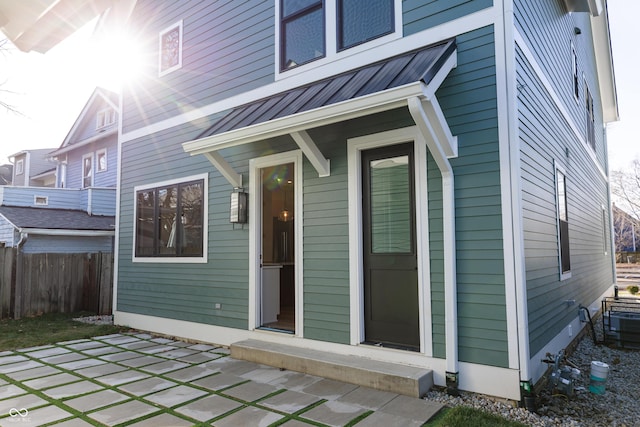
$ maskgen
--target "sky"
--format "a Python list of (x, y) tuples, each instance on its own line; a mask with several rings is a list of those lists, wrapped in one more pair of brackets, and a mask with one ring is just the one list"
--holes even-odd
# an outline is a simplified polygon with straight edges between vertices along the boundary
[[(0, 51), (0, 101), (11, 105), (18, 113), (0, 110), (0, 164), (7, 163), (9, 156), (22, 150), (44, 148), (58, 149), (97, 85), (117, 91), (122, 70), (114, 68), (115, 62), (109, 60), (110, 56), (123, 50), (128, 45), (115, 43), (96, 45), (97, 41), (91, 37), (95, 23), (91, 23), (45, 54), (20, 52), (8, 43)], [(640, 13), (640, 1), (622, 0), (608, 0), (608, 6), (620, 121), (608, 124), (607, 135), (611, 171), (625, 169), (633, 159), (640, 159), (640, 144), (635, 132), (640, 125), (640, 88), (636, 75), (640, 66), (640, 58), (637, 54), (636, 36), (631, 31), (637, 24), (636, 20)], [(130, 56), (127, 61), (130, 65), (133, 60)]]

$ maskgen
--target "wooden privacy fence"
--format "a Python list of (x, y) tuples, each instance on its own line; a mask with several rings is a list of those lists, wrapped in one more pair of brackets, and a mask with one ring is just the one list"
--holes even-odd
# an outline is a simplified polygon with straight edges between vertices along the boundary
[(62, 254), (53, 253), (31, 254), (18, 253), (15, 248), (0, 248), (0, 318), (18, 318), (46, 313), (61, 312), (89, 311), (101, 314), (111, 314), (112, 306), (113, 274), (113, 255), (108, 253), (84, 253)]

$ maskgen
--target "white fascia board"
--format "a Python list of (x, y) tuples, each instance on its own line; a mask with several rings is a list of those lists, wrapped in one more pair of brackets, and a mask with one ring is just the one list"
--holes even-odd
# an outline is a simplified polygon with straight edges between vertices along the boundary
[(422, 95), (422, 82), (415, 82), (406, 85), (311, 110), (272, 120), (254, 125), (188, 142), (182, 144), (184, 150), (191, 155), (195, 155), (240, 145), (309, 129), (389, 110), (407, 105), (407, 98)]
[(112, 231), (108, 230), (79, 230), (57, 229), (28, 228), (27, 228), (21, 228), (17, 231), (30, 235), (37, 235), (60, 236), (85, 237), (115, 236), (115, 230)]
[(615, 122), (619, 120), (617, 96), (613, 60), (609, 27), (608, 13), (603, 13), (598, 16), (591, 16), (594, 51), (603, 113), (603, 119), (605, 123)]
[(114, 128), (94, 136), (90, 137), (79, 142), (75, 144), (65, 146), (49, 154), (50, 158), (56, 157), (82, 147), (90, 144), (105, 138), (113, 135), (117, 136), (118, 132), (117, 126)]

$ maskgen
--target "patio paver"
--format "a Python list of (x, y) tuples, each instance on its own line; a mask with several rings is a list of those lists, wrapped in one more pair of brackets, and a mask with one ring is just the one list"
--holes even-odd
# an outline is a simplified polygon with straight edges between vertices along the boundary
[(171, 407), (175, 406), (188, 401), (193, 400), (206, 394), (207, 392), (191, 387), (182, 385), (145, 396), (145, 400), (147, 400), (162, 406)]
[(165, 413), (141, 421), (130, 425), (129, 427), (186, 427), (191, 426), (194, 424), (191, 422), (183, 419), (170, 414)]
[(175, 411), (195, 419), (202, 422), (215, 418), (235, 409), (239, 408), (242, 404), (236, 401), (217, 395), (211, 395), (179, 407), (175, 409)]
[(81, 381), (75, 383), (47, 389), (43, 393), (51, 397), (56, 399), (60, 399), (76, 395), (84, 394), (101, 389), (102, 387), (89, 381)]
[(301, 410), (321, 400), (319, 397), (299, 392), (287, 390), (285, 392), (278, 394), (260, 402), (261, 405), (286, 413), (292, 414)]
[(98, 392), (65, 401), (65, 404), (81, 412), (88, 412), (103, 407), (107, 406), (130, 399), (129, 396), (110, 390), (103, 390)]
[(317, 406), (301, 415), (302, 417), (334, 427), (339, 427), (343, 426), (349, 422), (365, 413), (367, 410), (356, 406), (334, 401), (328, 401), (318, 406)]
[(111, 426), (146, 416), (158, 411), (161, 409), (135, 399), (124, 403), (101, 410), (87, 414), (87, 416), (101, 423)]
[[(223, 426), (252, 425), (269, 425), (278, 421), (289, 427), (316, 425), (339, 426), (360, 419), (357, 426), (396, 425), (421, 425), (442, 407), (438, 404), (301, 373), (282, 370), (252, 362), (229, 358), (228, 349), (139, 334), (116, 334), (53, 345), (0, 353), (0, 372), (5, 374), (0, 381), (0, 426), (16, 427), (16, 417), (20, 416), (20, 427), (45, 424), (54, 427), (85, 427), (97, 423), (110, 427), (124, 424), (137, 427), (190, 426), (196, 424)], [(10, 418), (9, 411), (13, 408), (24, 408), (24, 417), (20, 414)], [(297, 419), (286, 420), (286, 414), (296, 414)]]
[(59, 374), (43, 377), (26, 381), (23, 384), (31, 388), (39, 390), (49, 388), (83, 380), (79, 377), (68, 373), (59, 373)]
[(283, 416), (276, 413), (253, 407), (248, 407), (241, 410), (214, 422), (215, 426), (220, 427), (254, 426), (267, 426), (283, 418)]
[(141, 396), (153, 393), (177, 386), (177, 383), (160, 378), (156, 377), (152, 377), (143, 380), (119, 386), (119, 389), (137, 396)]

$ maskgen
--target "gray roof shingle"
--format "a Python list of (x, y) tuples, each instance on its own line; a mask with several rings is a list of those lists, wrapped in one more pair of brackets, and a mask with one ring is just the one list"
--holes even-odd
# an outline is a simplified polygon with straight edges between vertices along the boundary
[(0, 206), (0, 214), (17, 227), (22, 228), (35, 228), (65, 230), (86, 230), (99, 231), (106, 230), (111, 231), (115, 230), (115, 216), (92, 216), (83, 211), (75, 210), (55, 209), (24, 207)]

